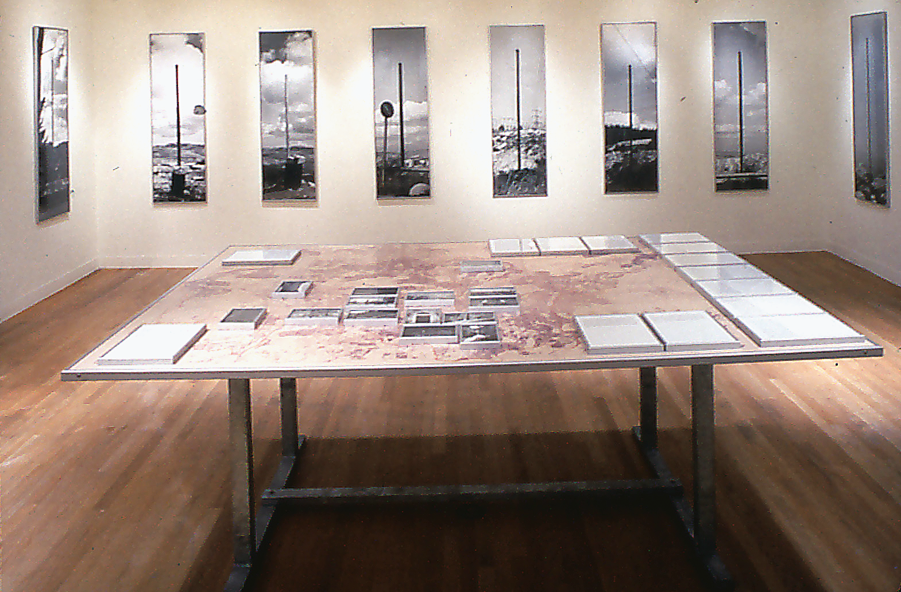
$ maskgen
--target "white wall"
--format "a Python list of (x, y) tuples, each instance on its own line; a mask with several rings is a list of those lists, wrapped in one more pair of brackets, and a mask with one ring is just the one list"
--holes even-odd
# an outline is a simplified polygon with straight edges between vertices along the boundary
[[(827, 26), (843, 33), (823, 57), (823, 63), (828, 69), (833, 87), (829, 95), (837, 98), (838, 111), (829, 123), (835, 140), (832, 165), (842, 171), (838, 185), (833, 192), (833, 205), (826, 222), (829, 229), (829, 249), (839, 255), (864, 267), (897, 284), (901, 283), (901, 177), (898, 173), (901, 168), (901, 131), (897, 124), (901, 108), (901, 79), (898, 66), (901, 62), (901, 37), (895, 34), (901, 21), (901, 5), (895, 0), (845, 0), (843, 14), (834, 14)], [(849, 15), (883, 10), (888, 13), (889, 91), (890, 140), (897, 140), (891, 146), (889, 158), (889, 185), (892, 202), (890, 209), (854, 200), (850, 42)]]
[[(528, 1), (347, 0), (339, 2), (266, 0), (70, 0), (89, 3), (90, 12), (43, 3), (27, 7), (17, 0), (0, 0), (0, 61), (2, 76), (0, 222), (3, 226), (0, 284), (4, 291), (0, 319), (90, 269), (94, 261), (101, 266), (197, 265), (229, 244), (244, 243), (481, 240), (492, 237), (698, 229), (738, 252), (829, 248), (901, 284), (901, 271), (890, 254), (901, 240), (893, 231), (900, 205), (887, 212), (856, 204), (852, 195), (849, 14), (856, 11), (888, 9), (890, 26), (900, 18), (896, 0), (836, 0), (790, 3), (779, 0), (666, 0)], [(259, 160), (258, 31), (311, 28), (316, 32), (319, 202), (315, 205), (261, 204)], [(381, 204), (375, 200), (372, 106), (371, 27), (404, 25), (426, 26), (430, 77), (432, 198), (426, 201)], [(654, 196), (603, 195), (599, 28), (602, 22), (657, 21), (659, 50), (660, 192)], [(549, 194), (548, 198), (492, 199), (488, 33), (489, 24), (545, 24), (547, 46)], [(713, 189), (711, 22), (722, 20), (766, 20), (768, 27), (770, 91), (771, 171), (769, 192), (716, 194)], [(151, 200), (148, 35), (154, 32), (202, 32), (206, 34), (208, 167), (207, 205), (153, 205)], [(34, 24), (63, 25), (71, 30), (72, 58), (73, 214), (40, 228), (33, 223), (30, 27)], [(897, 88), (897, 68), (893, 68), (892, 88)], [(890, 38), (894, 67), (897, 44)]]
[[(92, 148), (89, 102), (92, 44), (87, 23), (88, 11), (85, 3), (67, 0), (43, 0), (32, 2), (0, 0), (0, 145), (0, 320), (5, 319), (95, 269), (96, 249), (96, 216), (94, 206), (95, 187), (91, 162)], [(69, 32), (70, 56), (69, 105), (71, 152), (71, 213), (38, 225), (35, 221), (33, 64), (32, 55), (32, 29), (35, 25), (67, 28)]]
[[(835, 105), (809, 101), (823, 90), (815, 44), (822, 37), (820, 3), (787, 6), (780, 0), (719, 2), (606, 0), (602, 2), (502, 2), (498, 0), (337, 2), (264, 0), (226, 0), (218, 2), (145, 0), (116, 2), (97, 0), (94, 18), (96, 65), (93, 80), (97, 92), (96, 167), (102, 265), (195, 265), (231, 243), (427, 241), (484, 239), (489, 237), (698, 229), (736, 250), (809, 249), (826, 244), (819, 200), (839, 183), (839, 176), (823, 176), (819, 164), (830, 143), (817, 136), (823, 120), (835, 117)], [(316, 32), (320, 203), (315, 206), (260, 205), (257, 32), (311, 27)], [(599, 26), (602, 22), (656, 20), (659, 38), (661, 191), (655, 196), (605, 196), (602, 192), (603, 147), (601, 129)], [(712, 172), (711, 21), (766, 19), (770, 43), (772, 156), (771, 190), (763, 193), (733, 195), (714, 194)], [(547, 27), (549, 197), (536, 199), (492, 199), (488, 25), (507, 23), (541, 23)], [(430, 77), (432, 198), (426, 202), (378, 203), (374, 197), (374, 150), (372, 112), (371, 27), (402, 25), (426, 26)], [(205, 32), (206, 36), (209, 201), (205, 206), (151, 205), (148, 39), (150, 32)]]

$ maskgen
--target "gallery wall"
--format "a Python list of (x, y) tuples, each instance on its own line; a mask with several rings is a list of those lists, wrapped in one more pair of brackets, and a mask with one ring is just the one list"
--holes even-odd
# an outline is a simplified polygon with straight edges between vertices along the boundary
[[(830, 248), (901, 284), (901, 267), (873, 239), (895, 245), (895, 211), (857, 205), (852, 194), (849, 14), (876, 9), (889, 10), (889, 24), (901, 17), (893, 0), (786, 3), (778, 0), (713, 1), (625, 0), (547, 2), (360, 0), (326, 3), (309, 0), (224, 0), (212, 6), (199, 0), (89, 0), (90, 21), (78, 2), (39, 3), (31, 8), (0, 0), (0, 24), (3, 73), (0, 133), (20, 140), (26, 150), (5, 140), (2, 150), (2, 285), (6, 291), (0, 319), (93, 266), (197, 265), (230, 244), (324, 243), (471, 240), (495, 237), (699, 230), (737, 252)], [(313, 28), (316, 48), (319, 201), (314, 204), (262, 204), (260, 174), (258, 32)], [(656, 21), (658, 38), (660, 190), (657, 194), (604, 195), (599, 30), (601, 23)], [(488, 26), (498, 24), (545, 24), (547, 60), (548, 197), (492, 198), (490, 94)], [(373, 129), (371, 27), (426, 26), (429, 78), (432, 198), (426, 200), (376, 202)], [(769, 58), (770, 189), (763, 192), (714, 193), (713, 171), (711, 22), (733, 20), (766, 20)], [(208, 199), (206, 204), (151, 204), (149, 33), (205, 32)], [(62, 219), (37, 228), (33, 221), (30, 30), (36, 23), (70, 28), (71, 52), (73, 211)]]
[[(93, 53), (90, 30), (87, 26), (89, 12), (87, 3), (68, 0), (44, 0), (37, 2), (19, 2), (0, 0), (0, 143), (0, 321), (69, 284), (95, 268), (97, 253), (94, 175), (91, 163), (93, 150), (89, 108), (92, 70), (91, 57)], [(69, 28), (71, 55), (69, 67), (70, 124), (69, 131), (72, 142), (71, 212), (41, 224), (36, 223), (34, 165), (34, 119), (32, 41), (32, 29), (34, 25)]]
[[(94, 74), (97, 147), (95, 161), (102, 265), (192, 265), (232, 243), (347, 242), (478, 240), (494, 237), (697, 229), (739, 251), (820, 248), (825, 240), (819, 200), (836, 186), (837, 178), (824, 178), (818, 165), (825, 148), (817, 133), (824, 119), (835, 117), (835, 104), (809, 101), (823, 91), (816, 44), (821, 38), (819, 4), (788, 8), (778, 0), (747, 2), (606, 1), (602, 3), (465, 1), (455, 3), (378, 0), (334, 3), (226, 0), (211, 11), (207, 2), (143, 0), (139, 2), (98, 2), (93, 23), (97, 60)], [(314, 206), (261, 204), (257, 34), (260, 30), (314, 29), (317, 61), (319, 200)], [(715, 194), (712, 172), (711, 21), (732, 19), (768, 21), (770, 46), (772, 167), (771, 190), (757, 193)], [(601, 22), (657, 21), (659, 42), (661, 186), (658, 195), (603, 195), (599, 29)], [(548, 197), (521, 199), (492, 198), (488, 25), (542, 23), (546, 26), (549, 181)], [(376, 202), (372, 110), (371, 27), (403, 25), (426, 26), (430, 100), (432, 197), (426, 201)], [(208, 167), (208, 202), (203, 205), (151, 204), (148, 39), (149, 32), (205, 32)]]
[[(843, 31), (848, 27), (847, 14), (858, 14), (876, 11), (888, 12), (889, 111), (890, 129), (889, 184), (892, 195), (892, 208), (886, 208), (846, 198), (853, 193), (853, 178), (848, 174), (841, 175), (829, 201), (831, 208), (825, 222), (829, 239), (827, 249), (870, 270), (894, 283), (901, 284), (901, 199), (901, 175), (897, 174), (901, 167), (901, 138), (896, 115), (901, 113), (901, 78), (898, 73), (901, 60), (901, 38), (893, 34), (901, 21), (901, 5), (895, 0), (845, 0), (843, 10), (831, 13), (826, 23), (827, 28)], [(827, 63), (831, 61), (841, 66), (841, 70), (833, 68), (835, 74), (829, 81), (833, 87), (827, 97), (835, 97), (839, 112), (827, 123), (835, 148), (827, 157), (831, 157), (830, 167), (845, 173), (854, 165), (852, 152), (850, 63), (848, 59), (849, 42), (846, 36), (842, 41), (825, 47), (822, 59)]]

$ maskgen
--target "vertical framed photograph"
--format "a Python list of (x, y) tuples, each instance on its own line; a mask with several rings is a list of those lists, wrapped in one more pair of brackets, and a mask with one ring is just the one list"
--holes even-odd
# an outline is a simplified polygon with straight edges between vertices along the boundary
[(204, 34), (200, 33), (150, 34), (151, 100), (153, 203), (182, 202), (205, 202), (207, 193), (206, 166)]
[(428, 198), (430, 194), (430, 175), (428, 85), (425, 27), (399, 27), (395, 28), (376, 28), (372, 30), (373, 64), (373, 92), (377, 198)]
[(259, 32), (261, 129), (262, 201), (291, 200), (316, 200), (316, 127), (315, 104), (314, 37), (311, 30), (282, 32)]
[(547, 196), (546, 91), (546, 78), (544, 28), (541, 24), (515, 26), (493, 26), (489, 28), (490, 58), (493, 177), (494, 196)]
[(35, 148), (36, 220), (40, 223), (70, 211), (70, 200), (68, 105), (68, 30), (57, 28), (33, 27), (35, 110)]
[(755, 190), (768, 190), (769, 155), (768, 144), (768, 79), (766, 23), (762, 21), (745, 22), (722, 22), (713, 24), (714, 131), (715, 177), (716, 191)]
[(656, 23), (627, 23), (623, 24), (602, 24), (601, 29), (601, 43), (605, 153), (605, 193), (658, 192), (658, 164), (657, 65)]
[(854, 139), (855, 194), (857, 200), (890, 207), (889, 176), (889, 109), (887, 59), (887, 16), (885, 12), (868, 13), (851, 16), (853, 121)]

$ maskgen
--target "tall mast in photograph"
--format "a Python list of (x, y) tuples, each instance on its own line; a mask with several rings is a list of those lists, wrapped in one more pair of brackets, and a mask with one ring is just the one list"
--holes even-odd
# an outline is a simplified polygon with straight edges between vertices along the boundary
[(284, 105), (285, 127), (285, 148), (286, 152), (285, 163), (285, 175), (284, 180), (286, 189), (289, 188), (290, 161), (290, 131), (289, 117), (288, 94), (288, 75), (287, 72), (284, 76)]
[(628, 64), (628, 100), (629, 122), (628, 136), (629, 144), (629, 167), (631, 167), (633, 163), (634, 147), (634, 135), (633, 131), (634, 127), (633, 110), (633, 86), (632, 65)]
[(400, 153), (400, 167), (403, 168), (406, 162), (405, 157), (404, 122), (404, 115), (403, 106), (404, 102), (403, 93), (403, 64), (398, 62), (398, 96), (399, 118), (399, 131)]
[(515, 49), (515, 69), (516, 91), (516, 116), (517, 120), (516, 125), (517, 166), (518, 171), (522, 169), (521, 146), (521, 80), (520, 49)]
[(394, 114), (394, 109), (392, 104), (388, 101), (383, 101), (380, 106), (380, 111), (384, 119), (383, 138), (383, 155), (382, 178), (382, 183), (384, 184), (387, 177), (388, 159), (388, 121)]
[(871, 118), (871, 85), (870, 62), (870, 39), (868, 36), (865, 40), (866, 78), (866, 125), (867, 147), (867, 174), (873, 175), (872, 158)]
[(744, 173), (744, 120), (743, 97), (743, 72), (742, 53), (740, 50), (737, 54), (738, 80), (738, 110), (739, 144), (739, 173)]
[(175, 66), (175, 88), (176, 110), (176, 138), (177, 162), (176, 167), (173, 171), (170, 192), (170, 196), (181, 197), (184, 195), (185, 187), (185, 174), (181, 172), (182, 162), (181, 131), (179, 77), (179, 67), (177, 63)]

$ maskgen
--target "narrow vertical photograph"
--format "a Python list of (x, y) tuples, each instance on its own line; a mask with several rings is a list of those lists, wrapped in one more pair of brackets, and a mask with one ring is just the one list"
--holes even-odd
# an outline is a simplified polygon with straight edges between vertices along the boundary
[(374, 123), (377, 199), (403, 198), (430, 198), (430, 177), (428, 83), (425, 27), (400, 27), (396, 28), (376, 28), (372, 30)]
[(854, 152), (855, 196), (858, 200), (888, 207), (890, 203), (889, 182), (889, 132), (887, 52), (887, 16), (885, 11), (852, 16), (851, 21)]
[(206, 172), (206, 152), (204, 74), (204, 38), (202, 33), (179, 33), (175, 34), (150, 34), (150, 40), (153, 203), (172, 203), (205, 202), (207, 193)]
[(493, 178), (493, 193), (495, 197), (518, 196), (547, 196), (546, 93), (544, 26), (540, 25), (518, 26), (491, 26), (489, 30), (491, 96)]
[(756, 190), (768, 190), (769, 157), (768, 150), (768, 73), (766, 39), (766, 23), (761, 21), (748, 22), (725, 22), (713, 24), (713, 47), (715, 184), (717, 191)]
[(627, 23), (623, 24), (604, 24), (601, 28), (603, 118), (605, 145), (605, 193), (642, 193), (657, 192), (659, 184), (658, 161), (657, 64), (656, 23)]
[(35, 95), (35, 145), (36, 219), (40, 223), (70, 211), (69, 142), (68, 117), (68, 31), (64, 29), (39, 27), (33, 27)]
[(259, 32), (260, 70), (262, 192), (262, 201), (299, 200), (316, 200), (316, 129), (315, 106), (314, 39), (312, 30), (283, 32)]

